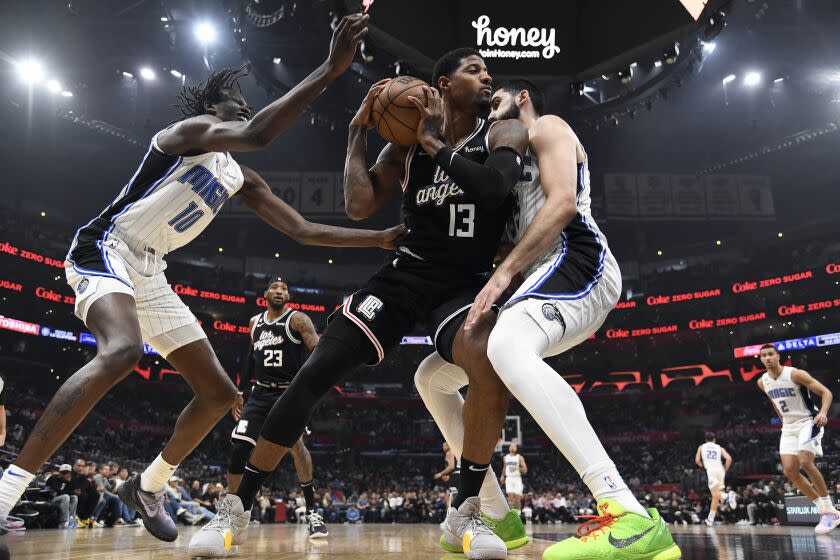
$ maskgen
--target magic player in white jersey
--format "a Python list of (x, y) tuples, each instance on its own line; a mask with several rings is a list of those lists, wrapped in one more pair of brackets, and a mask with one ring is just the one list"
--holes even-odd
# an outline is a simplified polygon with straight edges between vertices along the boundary
[(521, 510), (521, 503), (524, 492), (524, 488), (522, 476), (527, 473), (527, 465), (523, 456), (518, 453), (518, 444), (512, 443), (509, 447), (509, 453), (503, 457), (503, 470), (500, 478), (500, 482), (505, 485), (505, 490), (510, 502), (511, 507), (517, 510)]
[[(840, 512), (833, 505), (824, 478), (814, 462), (815, 457), (823, 455), (821, 442), (833, 399), (831, 391), (806, 371), (788, 366), (781, 366), (779, 353), (773, 344), (766, 344), (760, 348), (759, 358), (767, 370), (759, 379), (757, 383), (760, 389), (767, 394), (776, 413), (782, 421), (782, 430), (779, 449), (780, 456), (785, 475), (807, 498), (813, 501), (821, 513), (821, 519), (814, 531), (819, 534), (828, 533), (840, 524)], [(817, 408), (811, 398), (812, 393), (821, 397), (821, 408)]]
[[(625, 558), (626, 549), (612, 545), (632, 537), (636, 554), (664, 559), (679, 558), (680, 551), (655, 509), (646, 510), (629, 490), (591, 426), (576, 392), (542, 359), (571, 350), (597, 331), (621, 295), (621, 276), (618, 265), (591, 214), (590, 179), (587, 154), (570, 126), (558, 116), (543, 114), (542, 92), (527, 80), (516, 80), (498, 87), (491, 98), (490, 120), (519, 119), (529, 131), (529, 149), (524, 159), (524, 172), (514, 191), (516, 211), (511, 236), (516, 245), (503, 260), (473, 304), (465, 324), (466, 335), (479, 336), (472, 330), (490, 311), (517, 275), (524, 273), (528, 277), (503, 306), (487, 343), (487, 354), (498, 376), (575, 468), (597, 500), (603, 529), (583, 539), (571, 538), (547, 548), (543, 560), (574, 558)], [(457, 391), (469, 381), (463, 371), (434, 353), (423, 361), (414, 377), (418, 391), (445, 437), (453, 446), (477, 437), (464, 431), (460, 411), (464, 402)], [(499, 487), (489, 471), (480, 492), (482, 511), (486, 500), (494, 500)], [(610, 537), (614, 528), (621, 537)]]
[(714, 433), (708, 431), (705, 435), (706, 442), (698, 447), (695, 457), (695, 462), (698, 467), (705, 468), (708, 480), (708, 484), (712, 497), (709, 514), (706, 520), (706, 525), (713, 525), (719, 505), (723, 498), (723, 491), (725, 487), (725, 475), (732, 463), (732, 458), (726, 450), (715, 441), (716, 437)]
[(164, 486), (178, 465), (237, 401), (237, 389), (223, 369), (196, 318), (172, 290), (164, 277), (165, 254), (190, 242), (205, 229), (227, 199), (237, 195), (261, 219), (300, 242), (319, 245), (391, 247), (401, 228), (381, 232), (330, 227), (308, 222), (276, 196), (255, 172), (236, 163), (229, 152), (259, 151), (280, 135), (315, 99), (326, 86), (350, 67), (358, 43), (367, 32), (367, 16), (346, 16), (333, 33), (328, 59), (301, 83), (252, 117), (236, 82), (241, 69), (231, 68), (213, 73), (203, 85), (182, 89), (180, 106), (186, 118), (155, 134), (140, 166), (110, 206), (77, 232), (65, 263), (67, 279), (76, 294), (75, 311), (97, 339), (97, 356), (63, 384), (42, 414), (17, 459), (0, 481), (0, 522), (4, 522), (35, 474), (111, 387), (127, 376), (142, 356), (144, 340), (179, 371), (196, 394), (181, 414), (165, 448), (142, 474), (132, 478), (119, 488), (120, 497), (141, 514), (145, 526), (156, 538), (174, 542), (178, 530), (163, 508)]

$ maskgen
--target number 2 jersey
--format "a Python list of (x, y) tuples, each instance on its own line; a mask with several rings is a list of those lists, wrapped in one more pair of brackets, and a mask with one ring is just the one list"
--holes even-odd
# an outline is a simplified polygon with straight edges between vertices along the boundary
[(154, 137), (139, 167), (113, 202), (94, 219), (77, 231), (67, 258), (81, 272), (108, 273), (108, 257), (103, 248), (111, 237), (118, 239), (135, 255), (147, 262), (154, 261), (154, 271), (161, 271), (166, 265), (161, 262), (164, 255), (189, 243), (207, 227), (226, 201), (237, 193), (243, 184), (243, 172), (228, 152), (210, 152), (194, 156), (175, 156), (164, 153), (157, 144), (158, 132)]
[[(490, 209), (483, 205), (481, 197), (468, 195), (434, 162), (433, 157), (417, 144), (410, 148), (407, 155), (403, 180), (402, 212), (405, 223), (411, 232), (399, 240), (398, 250), (417, 259), (466, 273), (483, 273), (490, 269), (512, 208), (512, 195), (498, 208)], [(473, 132), (460, 142), (452, 151), (472, 161), (483, 164), (489, 155), (488, 135), (491, 126), (485, 119), (477, 119)]]
[(766, 393), (775, 404), (782, 416), (784, 425), (804, 420), (811, 420), (817, 414), (818, 410), (811, 397), (811, 393), (807, 388), (796, 383), (792, 379), (793, 367), (785, 366), (777, 379), (773, 379), (767, 371), (761, 378)]
[(306, 351), (299, 334), (292, 329), (290, 322), (293, 316), (297, 311), (287, 308), (281, 316), (272, 321), (267, 320), (267, 312), (258, 315), (251, 331), (251, 347), (245, 368), (244, 377), (240, 382), (240, 388), (244, 388), (251, 378), (258, 382), (271, 383), (285, 385), (289, 384), (305, 361)]

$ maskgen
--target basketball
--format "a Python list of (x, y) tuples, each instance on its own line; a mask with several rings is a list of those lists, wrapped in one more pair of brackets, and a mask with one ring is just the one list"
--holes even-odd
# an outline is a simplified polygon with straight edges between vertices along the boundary
[(373, 122), (378, 132), (386, 141), (402, 147), (407, 147), (416, 143), (416, 132), (420, 117), (420, 113), (416, 106), (407, 98), (412, 95), (425, 102), (425, 97), (422, 87), (428, 85), (425, 81), (409, 76), (402, 76), (392, 80), (376, 97), (373, 104)]

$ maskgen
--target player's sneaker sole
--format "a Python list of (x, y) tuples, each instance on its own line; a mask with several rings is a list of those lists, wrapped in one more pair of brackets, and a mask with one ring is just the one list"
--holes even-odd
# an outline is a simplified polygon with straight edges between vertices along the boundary
[[(529, 543), (529, 537), (525, 536), (520, 538), (509, 541), (502, 541), (505, 543), (507, 550), (515, 550)], [(448, 544), (442, 535), (439, 540), (439, 544), (442, 549), (448, 552), (455, 553), (463, 553), (463, 548), (459, 546), (453, 546)]]

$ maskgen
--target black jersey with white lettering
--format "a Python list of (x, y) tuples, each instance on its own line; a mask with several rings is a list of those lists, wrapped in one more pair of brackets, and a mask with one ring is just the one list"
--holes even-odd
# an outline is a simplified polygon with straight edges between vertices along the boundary
[(297, 312), (287, 308), (283, 315), (273, 321), (268, 321), (266, 313), (259, 315), (252, 329), (252, 356), (253, 378), (258, 382), (289, 384), (305, 361), (306, 351), (299, 334), (292, 330), (290, 323), (292, 316)]
[[(471, 196), (461, 190), (418, 144), (410, 148), (406, 160), (406, 169), (402, 184), (403, 189), (402, 210), (404, 221), (411, 232), (399, 240), (398, 251), (431, 263), (444, 265), (458, 271), (480, 273), (490, 269), (511, 210), (512, 195), (499, 208), (487, 209), (479, 196)], [(483, 164), (489, 155), (487, 139), (490, 125), (485, 119), (477, 119), (474, 131), (452, 150), (465, 158)]]

